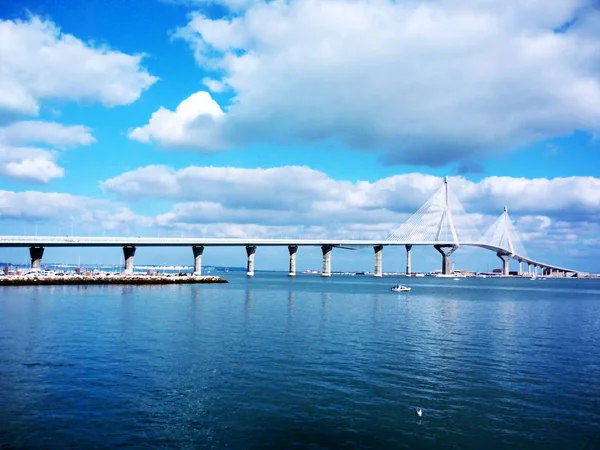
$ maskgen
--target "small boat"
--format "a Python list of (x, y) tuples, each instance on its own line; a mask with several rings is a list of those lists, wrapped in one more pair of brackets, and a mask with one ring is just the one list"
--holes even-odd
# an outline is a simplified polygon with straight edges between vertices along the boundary
[(460, 280), (457, 276), (456, 278), (455, 276), (454, 281), (459, 281)]
[(396, 292), (408, 292), (412, 289), (411, 288), (406, 286), (400, 285), (396, 285), (391, 288), (391, 291)]

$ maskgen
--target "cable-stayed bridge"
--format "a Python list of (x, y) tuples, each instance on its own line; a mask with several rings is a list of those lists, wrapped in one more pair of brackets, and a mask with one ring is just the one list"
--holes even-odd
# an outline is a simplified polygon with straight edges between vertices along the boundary
[(519, 273), (523, 273), (522, 264), (528, 264), (528, 274), (537, 274), (540, 268), (541, 274), (569, 276), (578, 271), (531, 259), (528, 255), (509, 216), (507, 206), (498, 218), (483, 235), (477, 230), (472, 217), (465, 210), (458, 199), (451, 191), (446, 177), (442, 186), (428, 201), (403, 224), (385, 240), (309, 239), (167, 238), (117, 237), (35, 236), (0, 236), (0, 247), (29, 247), (32, 269), (40, 269), (45, 247), (123, 247), (125, 261), (124, 272), (132, 273), (136, 247), (161, 246), (192, 246), (194, 258), (194, 274), (201, 274), (203, 252), (205, 247), (222, 246), (244, 246), (247, 254), (247, 272), (249, 276), (254, 276), (254, 260), (256, 248), (260, 246), (287, 246), (290, 255), (289, 276), (296, 276), (296, 254), (299, 246), (320, 246), (323, 254), (323, 276), (331, 276), (331, 255), (334, 248), (354, 249), (372, 247), (375, 253), (374, 276), (382, 276), (382, 251), (385, 246), (406, 246), (406, 274), (411, 274), (411, 250), (413, 246), (433, 246), (442, 256), (441, 273), (448, 276), (451, 272), (451, 255), (460, 247), (477, 247), (493, 251), (503, 262), (503, 275), (509, 276), (509, 260), (519, 261)]

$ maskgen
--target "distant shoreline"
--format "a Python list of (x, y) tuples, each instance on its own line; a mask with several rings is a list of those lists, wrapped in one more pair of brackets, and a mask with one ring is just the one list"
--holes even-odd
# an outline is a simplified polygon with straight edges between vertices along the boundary
[(4, 276), (0, 277), (0, 286), (30, 286), (71, 285), (157, 285), (180, 284), (209, 284), (228, 283), (228, 281), (217, 276), (181, 276), (177, 275), (169, 276), (130, 276), (126, 275), (108, 276), (68, 276), (67, 277), (57, 276), (52, 277), (46, 276)]

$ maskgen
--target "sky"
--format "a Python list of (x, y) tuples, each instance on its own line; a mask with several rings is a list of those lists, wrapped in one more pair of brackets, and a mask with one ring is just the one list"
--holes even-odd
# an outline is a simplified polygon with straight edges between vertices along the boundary
[[(590, 0), (469, 1), (465, 0), (55, 0), (0, 0), (0, 235), (42, 235), (350, 239), (383, 239), (390, 235), (441, 187), (443, 176), (482, 236), (507, 207), (521, 242), (532, 259), (583, 271), (600, 272), (600, 3)], [(118, 264), (120, 248), (68, 249), (46, 249), (43, 262), (85, 262), (89, 264)], [(142, 248), (136, 252), (136, 264), (192, 264), (191, 248)], [(501, 267), (501, 261), (490, 251), (462, 247), (452, 256), (456, 269), (486, 270)], [(373, 270), (373, 250), (334, 250), (331, 270)], [(206, 248), (204, 265), (245, 266), (244, 248)], [(287, 270), (288, 253), (286, 248), (258, 248), (255, 269)], [(413, 270), (423, 271), (441, 269), (441, 258), (433, 248), (413, 249)], [(321, 268), (320, 248), (301, 248), (296, 259), (298, 270)], [(384, 271), (404, 271), (404, 249), (384, 249)], [(25, 262), (28, 250), (0, 248), (0, 261)]]

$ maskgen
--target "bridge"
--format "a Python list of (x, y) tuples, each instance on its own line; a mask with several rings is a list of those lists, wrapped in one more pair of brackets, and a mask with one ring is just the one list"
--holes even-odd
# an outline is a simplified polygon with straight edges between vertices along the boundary
[(222, 246), (244, 246), (247, 254), (247, 276), (254, 276), (254, 259), (257, 246), (287, 246), (289, 253), (289, 276), (296, 276), (296, 253), (300, 246), (321, 246), (323, 258), (322, 276), (331, 276), (331, 258), (333, 248), (352, 249), (372, 247), (375, 255), (374, 276), (382, 277), (382, 250), (389, 246), (404, 246), (406, 250), (406, 275), (411, 274), (411, 250), (413, 246), (432, 246), (441, 254), (442, 262), (441, 273), (448, 276), (451, 272), (451, 255), (460, 247), (477, 247), (492, 251), (502, 260), (504, 277), (509, 275), (509, 263), (511, 259), (519, 261), (519, 273), (523, 275), (522, 264), (528, 264), (528, 275), (543, 275), (566, 276), (574, 275), (578, 271), (535, 260), (529, 257), (508, 214), (508, 207), (482, 236), (474, 225), (472, 219), (449, 189), (448, 181), (445, 177), (442, 187), (413, 215), (386, 239), (380, 240), (291, 239), (181, 238), (102, 237), (50, 236), (0, 236), (0, 247), (29, 247), (32, 270), (40, 270), (45, 247), (122, 247), (125, 261), (124, 273), (132, 273), (134, 268), (134, 257), (137, 247), (182, 246), (192, 247), (194, 259), (194, 274), (200, 275), (202, 270), (202, 256), (205, 247)]

